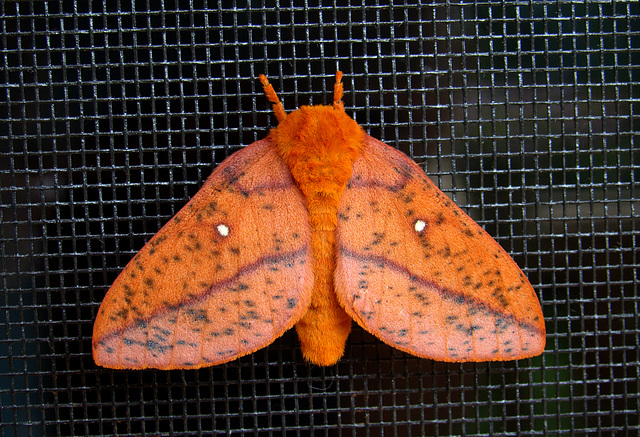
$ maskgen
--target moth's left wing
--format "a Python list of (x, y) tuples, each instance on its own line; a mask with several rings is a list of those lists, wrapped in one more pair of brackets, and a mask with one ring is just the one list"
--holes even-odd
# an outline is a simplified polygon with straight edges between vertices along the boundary
[(93, 357), (98, 366), (120, 369), (176, 369), (197, 368), (227, 362), (268, 345), (290, 328), (304, 315), (310, 303), (313, 280), (308, 215), (303, 197), (269, 138), (254, 143), (235, 153), (219, 165), (191, 201), (158, 232), (127, 265), (106, 294), (96, 317), (93, 334)]

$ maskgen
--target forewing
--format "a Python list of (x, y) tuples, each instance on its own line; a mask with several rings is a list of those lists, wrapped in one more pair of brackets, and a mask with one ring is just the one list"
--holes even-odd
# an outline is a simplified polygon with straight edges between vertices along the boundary
[(113, 368), (194, 368), (226, 362), (266, 346), (295, 324), (308, 308), (313, 278), (310, 257), (310, 232), (305, 204), (287, 169), (268, 140), (257, 142), (234, 154), (218, 166), (192, 200), (157, 233), (128, 264), (106, 294), (95, 321), (93, 337), (93, 354), (97, 365)]
[(510, 360), (534, 356), (542, 353), (545, 343), (545, 328), (541, 308), (535, 292), (521, 270), (497, 242), (441, 192), (415, 163), (400, 152), (368, 136), (365, 151), (355, 163), (351, 179), (341, 199), (337, 232), (337, 254), (336, 291), (345, 310), (364, 328), (392, 346), (422, 357), (446, 361)]

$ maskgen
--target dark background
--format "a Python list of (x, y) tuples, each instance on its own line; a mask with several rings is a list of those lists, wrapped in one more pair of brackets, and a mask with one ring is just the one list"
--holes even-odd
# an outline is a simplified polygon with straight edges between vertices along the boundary
[[(635, 435), (639, 427), (639, 329), (640, 157), (638, 141), (640, 101), (640, 1), (395, 1), (391, 7), (384, 2), (306, 1), (304, 7), (268, 1), (157, 2), (75, 1), (0, 1), (0, 282), (0, 430), (3, 435), (195, 435), (212, 430), (255, 435), (414, 435)], [(447, 194), (494, 236), (524, 270), (541, 298), (548, 332), (547, 351), (540, 357), (515, 362), (448, 364), (416, 358), (388, 347), (355, 326), (342, 361), (330, 368), (309, 367), (302, 359), (293, 330), (265, 349), (222, 366), (194, 371), (112, 371), (96, 367), (90, 354), (93, 319), (106, 290), (136, 251), (195, 194), (213, 167), (234, 151), (266, 135), (275, 122), (256, 76), (266, 72), (289, 112), (300, 105), (330, 103), (336, 68), (345, 72), (345, 109), (372, 135), (409, 154)]]

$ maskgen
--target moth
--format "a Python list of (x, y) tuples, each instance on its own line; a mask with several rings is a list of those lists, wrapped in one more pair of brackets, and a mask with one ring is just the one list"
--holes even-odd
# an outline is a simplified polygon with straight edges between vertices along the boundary
[(197, 194), (154, 236), (126, 266), (106, 294), (98, 312), (93, 331), (93, 358), (98, 365), (118, 369), (186, 369), (222, 364), (265, 347), (295, 325), (304, 359), (313, 364), (326, 367), (335, 364), (343, 355), (352, 320), (390, 346), (420, 357), (451, 362), (521, 359), (541, 354), (545, 345), (545, 325), (538, 297), (520, 268), (495, 240), (441, 192), (408, 156), (366, 134), (344, 111), (342, 73), (337, 71), (332, 105), (304, 106), (288, 114), (264, 75), (259, 76), (279, 124), (264, 138), (233, 154), (217, 167)]

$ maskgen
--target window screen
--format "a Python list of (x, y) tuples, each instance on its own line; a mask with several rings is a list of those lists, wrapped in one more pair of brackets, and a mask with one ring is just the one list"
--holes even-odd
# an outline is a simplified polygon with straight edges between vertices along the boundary
[[(639, 257), (640, 159), (638, 140), (640, 104), (640, 3), (633, 1), (392, 1), (306, 1), (133, 2), (132, 1), (0, 1), (0, 229), (0, 428), (3, 436), (74, 435), (191, 435), (209, 434), (365, 436), (376, 435), (632, 435), (638, 432)], [(295, 333), (291, 330), (268, 347), (224, 365), (197, 370), (151, 371), (113, 371), (95, 366), (91, 356), (92, 323), (106, 290), (133, 255), (194, 195), (215, 166), (233, 152), (267, 135), (276, 122), (256, 76), (265, 72), (289, 111), (301, 105), (330, 103), (336, 69), (344, 71), (346, 110), (369, 134), (410, 155), (451, 199), (463, 208), (510, 253), (529, 278), (541, 300), (548, 332), (546, 352), (537, 358), (508, 362), (450, 364), (417, 358), (387, 346), (354, 324), (343, 359), (332, 368), (309, 367), (302, 358)]]

